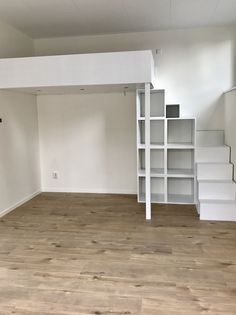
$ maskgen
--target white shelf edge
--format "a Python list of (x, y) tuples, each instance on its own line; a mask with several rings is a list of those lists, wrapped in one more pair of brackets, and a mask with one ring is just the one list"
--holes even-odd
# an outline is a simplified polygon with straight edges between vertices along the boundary
[(180, 178), (194, 178), (195, 176), (194, 169), (167, 169), (167, 177)]
[[(151, 203), (164, 203), (165, 198), (164, 194), (151, 194)], [(145, 203), (145, 195), (146, 194), (142, 193), (140, 195), (139, 193), (138, 199), (140, 203)]]
[[(165, 148), (164, 144), (162, 145), (156, 145), (152, 144), (151, 146), (150, 144), (150, 149), (164, 149)], [(139, 144), (138, 147), (138, 149), (145, 149), (146, 147), (146, 145), (144, 144)]]
[(180, 120), (178, 121), (185, 120), (194, 120), (195, 122), (196, 118), (194, 117), (183, 117), (179, 116), (181, 117), (174, 117), (170, 118), (172, 117), (168, 118), (166, 117), (167, 120)]
[[(165, 177), (164, 168), (157, 169), (159, 170), (163, 170), (159, 172), (160, 171), (156, 171), (158, 170), (154, 168), (151, 168), (151, 177)], [(141, 177), (145, 177), (145, 169), (142, 169), (138, 171), (138, 176)]]
[(167, 143), (167, 149), (195, 149), (195, 145), (192, 143)]
[(194, 194), (189, 195), (175, 194), (167, 194), (167, 203), (172, 204), (195, 204), (194, 199)]
[[(150, 121), (161, 120), (161, 121), (165, 120), (165, 116), (151, 116), (150, 119)], [(145, 121), (145, 117), (142, 116), (137, 118), (139, 119), (137, 120), (141, 121)]]

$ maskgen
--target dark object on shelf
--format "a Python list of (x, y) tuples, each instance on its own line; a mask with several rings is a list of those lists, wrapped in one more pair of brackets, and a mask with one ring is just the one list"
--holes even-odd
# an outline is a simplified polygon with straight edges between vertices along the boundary
[(179, 118), (180, 116), (180, 106), (177, 104), (173, 104), (171, 105), (166, 105), (166, 118)]

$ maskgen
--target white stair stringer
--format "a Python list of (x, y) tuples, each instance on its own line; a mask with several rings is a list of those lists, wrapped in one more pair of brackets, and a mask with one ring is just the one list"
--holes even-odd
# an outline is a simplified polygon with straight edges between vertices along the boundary
[(230, 162), (230, 147), (223, 144), (221, 144), (224, 137), (222, 132), (213, 131), (205, 132), (199, 132), (196, 154), (196, 159), (198, 198), (198, 204), (197, 206), (201, 221), (202, 220), (236, 221), (236, 184), (233, 180), (233, 166)]

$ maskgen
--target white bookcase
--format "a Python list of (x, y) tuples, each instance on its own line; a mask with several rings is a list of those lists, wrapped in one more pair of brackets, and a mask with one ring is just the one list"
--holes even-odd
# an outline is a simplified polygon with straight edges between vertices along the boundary
[[(143, 90), (137, 90), (137, 174), (138, 196), (138, 202), (146, 202), (146, 189), (145, 150), (150, 149), (150, 187), (151, 203), (196, 204), (196, 182), (195, 159), (196, 131), (196, 122), (194, 118), (179, 117), (180, 111), (179, 105), (165, 105), (165, 90), (151, 90), (150, 99), (150, 144), (146, 145), (145, 140), (145, 125), (146, 121), (145, 114), (145, 94)], [(168, 111), (170, 118), (166, 117)]]

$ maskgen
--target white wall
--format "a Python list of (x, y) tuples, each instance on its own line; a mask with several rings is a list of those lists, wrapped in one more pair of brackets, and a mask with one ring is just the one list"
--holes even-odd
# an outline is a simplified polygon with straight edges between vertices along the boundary
[(221, 28), (207, 28), (186, 30), (123, 34), (75, 37), (60, 38), (40, 39), (35, 41), (35, 47), (36, 55), (41, 55), (60, 54), (126, 50), (143, 49), (153, 49), (157, 48), (162, 49), (162, 53), (158, 59), (158, 77), (159, 83), (158, 87), (166, 89), (167, 93), (167, 103), (180, 103), (183, 115), (191, 115), (197, 117), (197, 125), (198, 129), (212, 129), (223, 128), (221, 116), (223, 105), (222, 93), (233, 85), (234, 75), (234, 45), (236, 30), (235, 28), (225, 27)]
[[(129, 93), (125, 96), (120, 93), (118, 94), (105, 94), (63, 95), (44, 95), (38, 96), (38, 103), (41, 159), (42, 179), (42, 190), (47, 191), (92, 192), (119, 193), (136, 193), (136, 140), (135, 97), (135, 93)], [(59, 175), (59, 179), (52, 179), (52, 171), (57, 171)]]
[[(37, 116), (37, 105), (35, 96), (12, 92), (0, 91), (0, 117), (3, 121), (0, 125), (0, 215), (8, 211), (40, 190), (39, 154)], [(30, 56), (34, 55), (33, 44), (33, 40), (7, 24), (0, 22), (0, 58)]]
[(236, 179), (236, 90), (233, 90), (233, 91), (225, 93), (224, 97), (225, 103), (224, 110), (225, 110), (224, 114), (225, 124), (225, 137), (226, 143), (227, 145), (231, 146), (231, 160), (234, 165), (234, 179)]
[[(135, 99), (133, 93), (125, 98), (121, 94), (99, 95), (67, 96), (38, 96), (41, 148), (43, 190), (68, 191), (107, 192), (136, 192), (136, 186), (135, 123)], [(198, 129), (224, 129), (223, 110), (223, 100), (222, 93), (233, 85), (234, 70), (233, 72), (235, 28), (205, 28), (200, 29), (123, 34), (41, 39), (35, 41), (35, 49), (36, 55), (45, 55), (79, 53), (129, 50), (142, 49), (154, 49), (158, 48), (162, 50), (157, 62), (158, 88), (166, 88), (167, 96), (167, 103), (180, 103), (183, 115), (196, 116)], [(53, 180), (51, 174), (54, 170), (59, 171), (59, 180)]]
[(40, 190), (40, 184), (38, 134), (37, 117), (37, 111), (36, 100), (34, 96), (28, 95), (21, 93), (14, 93), (4, 92), (0, 91), (0, 114), (3, 121), (0, 125), (0, 143), (1, 147), (0, 154), (0, 214), (10, 209)]

